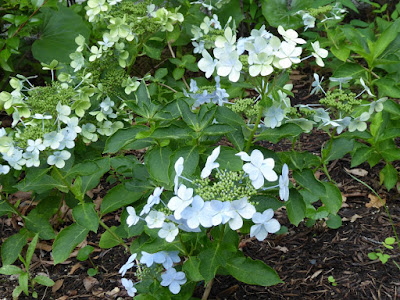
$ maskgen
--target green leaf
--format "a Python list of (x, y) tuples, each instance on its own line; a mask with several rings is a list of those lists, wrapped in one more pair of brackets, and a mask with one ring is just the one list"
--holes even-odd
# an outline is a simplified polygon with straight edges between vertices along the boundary
[(91, 174), (85, 176), (81, 176), (82, 180), (82, 192), (85, 193), (89, 190), (95, 187), (99, 184), (101, 178), (104, 174), (110, 170), (110, 158), (108, 157), (104, 157), (106, 158), (99, 159), (92, 162), (96, 165), (96, 171), (94, 172), (89, 173)]
[(53, 228), (47, 218), (40, 214), (39, 215), (38, 211), (35, 209), (28, 214), (28, 216), (24, 217), (25, 221), (25, 225), (27, 229), (35, 233), (39, 233), (39, 236), (41, 239), (48, 240), (56, 238), (54, 233)]
[(383, 97), (386, 96), (394, 98), (400, 98), (400, 87), (396, 81), (388, 78), (381, 78), (373, 82), (378, 86), (379, 97)]
[(290, 222), (296, 226), (304, 219), (306, 210), (306, 205), (301, 194), (294, 189), (290, 189), (290, 194), (289, 199), (286, 203), (286, 206), (287, 212)]
[(395, 186), (398, 181), (398, 173), (396, 169), (389, 163), (387, 163), (385, 167), (380, 171), (379, 175), (381, 184), (384, 183), (388, 191), (389, 191)]
[(90, 254), (93, 252), (94, 249), (95, 248), (89, 245), (86, 245), (86, 246), (80, 249), (77, 255), (77, 259), (80, 261), (84, 261), (88, 259)]
[(34, 8), (36, 9), (42, 6), (44, 2), (44, 0), (31, 0), (31, 2)]
[(55, 283), (54, 281), (47, 276), (39, 275), (32, 280), (42, 285), (49, 287), (53, 286)]
[(385, 239), (385, 243), (388, 245), (393, 245), (395, 242), (396, 241), (394, 237), (389, 237)]
[(162, 128), (158, 128), (154, 130), (154, 131), (150, 136), (151, 138), (158, 139), (187, 139), (191, 138), (191, 134), (194, 132), (189, 128), (187, 126), (186, 128), (182, 128), (174, 125), (170, 125), (172, 126)]
[(400, 19), (398, 19), (387, 28), (386, 29), (379, 37), (374, 44), (373, 58), (375, 59), (379, 57), (386, 49), (390, 44), (391, 42), (395, 40), (400, 30)]
[(30, 243), (28, 249), (27, 248), (26, 259), (26, 268), (29, 269), (30, 263), (33, 255), (36, 248), (36, 247), (38, 240), (39, 236), (37, 233)]
[(273, 129), (272, 128), (268, 128), (264, 130), (256, 137), (256, 141), (263, 140), (269, 141), (273, 143), (278, 143), (281, 139), (289, 137), (295, 137), (303, 133), (303, 131), (301, 127), (297, 125), (290, 123), (289, 123)]
[(183, 76), (185, 72), (185, 69), (181, 68), (175, 68), (173, 71), (173, 78), (176, 80), (180, 80)]
[(242, 128), (238, 126), (233, 127), (234, 130), (232, 132), (228, 132), (227, 135), (226, 135), (229, 140), (234, 146), (238, 151), (242, 151), (244, 149), (245, 143), (244, 136), (242, 130)]
[(31, 177), (27, 177), (15, 186), (18, 190), (23, 191), (30, 192), (28, 191), (33, 191), (39, 194), (43, 193), (50, 190), (54, 188), (63, 189), (67, 188), (65, 184), (61, 183), (50, 176), (45, 174), (42, 174), (37, 177), (33, 178)]
[(19, 283), (19, 285), (25, 294), (26, 295), (28, 296), (29, 294), (28, 286), (29, 278), (29, 273), (25, 272), (20, 274), (18, 279)]
[(232, 127), (227, 125), (215, 124), (214, 125), (210, 125), (205, 128), (201, 133), (206, 136), (221, 136), (233, 131), (235, 129)]
[(331, 214), (326, 222), (328, 227), (332, 229), (338, 229), (342, 224), (342, 220), (340, 216), (338, 215), (333, 215)]
[(1, 252), (2, 264), (4, 265), (8, 265), (14, 263), (17, 259), (23, 248), (26, 245), (29, 234), (27, 230), (25, 229), (21, 229), (18, 233), (11, 236), (6, 239), (3, 243), (1, 247)]
[(189, 106), (184, 100), (178, 99), (177, 104), (176, 104), (182, 118), (187, 125), (194, 130), (197, 131), (199, 130), (199, 123), (197, 119), (197, 115), (194, 113), (192, 111)]
[(326, 182), (322, 182), (325, 188), (325, 192), (320, 198), (329, 213), (334, 214), (336, 214), (341, 207), (342, 203), (342, 195), (338, 187), (331, 183)]
[(303, 26), (303, 22), (301, 16), (295, 13), (301, 10), (305, 10), (312, 7), (313, 1), (311, 0), (291, 0), (293, 1), (285, 0), (263, 0), (262, 3), (262, 12), (264, 16), (270, 25), (274, 27), (281, 25), (286, 29), (297, 29)]
[(217, 109), (215, 116), (218, 123), (225, 124), (232, 126), (241, 126), (245, 125), (244, 121), (243, 120), (239, 115), (228, 108), (223, 106), (218, 106)]
[(338, 139), (334, 139), (332, 143), (332, 147), (328, 153), (328, 146), (322, 151), (325, 163), (329, 161), (330, 161), (342, 158), (348, 153), (352, 151), (353, 149), (354, 139), (339, 138)]
[(24, 271), (18, 267), (13, 265), (3, 265), (0, 269), (0, 274), (7, 275), (13, 275), (22, 274)]
[(161, 184), (169, 186), (169, 177), (168, 172), (170, 164), (170, 158), (173, 152), (168, 148), (164, 148), (158, 147), (146, 153), (145, 158), (145, 163), (148, 169), (150, 176), (155, 180)]
[(386, 111), (396, 116), (396, 117), (400, 117), (400, 104), (397, 103), (392, 100), (386, 100), (384, 104), (384, 111)]
[(11, 205), (5, 200), (1, 200), (1, 197), (0, 200), (0, 217), (8, 213), (15, 213), (15, 211)]
[(120, 184), (110, 190), (106, 195), (103, 200), (100, 209), (102, 215), (103, 215), (116, 210), (124, 206), (131, 204), (136, 201), (142, 196), (141, 192), (127, 190), (124, 184)]
[[(232, 148), (223, 146), (221, 146), (220, 154), (218, 157), (217, 161), (220, 165), (221, 170), (222, 169), (227, 169), (231, 171), (238, 171), (242, 170), (243, 165), (243, 161), (236, 155), (238, 152)], [(213, 149), (209, 149), (211, 150), (210, 151), (206, 152), (210, 154)]]
[(193, 256), (189, 256), (185, 262), (182, 267), (182, 269), (185, 273), (190, 281), (200, 281), (204, 280), (203, 276), (200, 273), (199, 269), (200, 261), (197, 257)]
[[(106, 249), (112, 248), (120, 244), (120, 241), (113, 236), (109, 231), (105, 231), (101, 236), (99, 243), (99, 247)], [(113, 226), (109, 228), (111, 229), (110, 230), (115, 233), (117, 227)]]
[(122, 149), (127, 145), (135, 140), (138, 133), (143, 131), (147, 131), (149, 128), (145, 126), (139, 125), (134, 125), (134, 126), (117, 130), (114, 134), (107, 139), (104, 151), (104, 153), (115, 153), (121, 150)]
[(198, 256), (200, 261), (199, 266), (199, 271), (201, 275), (204, 279), (207, 282), (214, 278), (216, 274), (218, 268), (224, 265), (227, 259), (224, 252), (222, 250), (219, 245), (214, 246), (216, 247), (211, 247), (204, 250), (200, 252), (199, 256)]
[(77, 224), (73, 224), (64, 228), (57, 236), (53, 244), (53, 250), (52, 252), (55, 265), (63, 262), (68, 258), (70, 254), (75, 248), (79, 244), (84, 240), (89, 232), (89, 230)]
[(314, 166), (318, 166), (320, 162), (320, 158), (318, 156), (311, 154), (313, 153), (305, 152), (292, 151), (288, 152), (282, 152), (281, 155), (281, 160), (286, 163), (287, 163), (290, 169), (296, 170), (300, 170), (300, 171), (306, 168), (310, 168)]
[(183, 173), (187, 175), (192, 175), (195, 171), (198, 166), (199, 162), (199, 150), (197, 146), (188, 146), (177, 149), (175, 152), (171, 157), (170, 174), (170, 178), (174, 177), (175, 176), (175, 172), (174, 167), (176, 161), (181, 157), (183, 157), (184, 161), (183, 167)]
[(13, 299), (18, 299), (19, 296), (23, 291), (21, 286), (17, 286), (13, 291), (12, 295)]
[(372, 252), (368, 253), (368, 255), (369, 259), (374, 260), (378, 259), (378, 257), (376, 253), (375, 252)]
[(68, 8), (60, 4), (57, 11), (47, 8), (41, 8), (43, 22), (41, 32), (38, 39), (32, 44), (32, 52), (35, 59), (45, 63), (49, 63), (54, 59), (64, 63), (69, 63), (70, 61), (69, 55), (75, 51), (77, 46), (74, 39), (80, 34), (88, 41), (90, 31), (81, 16), (75, 13), (72, 8)]
[(274, 270), (263, 262), (259, 260), (254, 260), (248, 257), (235, 257), (227, 262), (224, 267), (230, 274), (238, 280), (247, 284), (253, 285), (268, 286), (277, 285), (275, 284), (283, 283), (280, 279), (278, 275), (275, 270)]
[(73, 217), (78, 224), (83, 227), (96, 233), (99, 225), (99, 217), (96, 212), (94, 203), (80, 203), (80, 204), (74, 207), (72, 211), (72, 213)]
[(341, 65), (334, 71), (333, 77), (339, 78), (342, 77), (346, 77), (359, 78), (365, 72), (366, 72), (359, 64), (351, 63), (345, 63)]
[(363, 144), (357, 144), (361, 146), (357, 146), (353, 151), (351, 155), (352, 155), (351, 166), (352, 168), (359, 165), (364, 162), (369, 160), (369, 159), (373, 153), (373, 149)]
[(314, 194), (320, 196), (322, 196), (326, 193), (325, 188), (323, 184), (315, 178), (314, 174), (310, 169), (306, 169), (299, 172), (300, 171), (295, 171), (293, 172), (293, 176), (297, 183)]

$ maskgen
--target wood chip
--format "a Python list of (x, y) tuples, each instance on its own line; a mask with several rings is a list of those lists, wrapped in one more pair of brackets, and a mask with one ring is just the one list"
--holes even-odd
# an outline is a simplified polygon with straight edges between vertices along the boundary
[(71, 269), (68, 274), (68, 275), (72, 275), (75, 271), (81, 267), (83, 266), (79, 263), (76, 263), (75, 265), (71, 267)]
[(321, 270), (316, 271), (311, 277), (310, 279), (314, 279), (315, 278), (323, 272), (322, 268)]
[(86, 290), (89, 291), (97, 284), (99, 283), (97, 279), (93, 277), (87, 277), (83, 279), (83, 284)]
[(285, 253), (289, 252), (289, 249), (286, 247), (278, 246), (277, 245), (274, 249), (281, 251)]

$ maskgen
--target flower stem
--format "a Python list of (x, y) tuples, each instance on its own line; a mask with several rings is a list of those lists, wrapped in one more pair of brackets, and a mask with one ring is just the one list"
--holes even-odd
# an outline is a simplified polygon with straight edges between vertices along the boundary
[(214, 281), (214, 278), (210, 280), (207, 284), (204, 292), (202, 296), (201, 300), (207, 300), (209, 295), (211, 291), (212, 286)]
[(112, 231), (110, 227), (108, 227), (100, 218), (99, 220), (99, 224), (109, 233), (117, 240), (119, 241), (121, 245), (123, 245), (125, 249), (129, 251), (129, 246), (116, 234)]
[(248, 152), (252, 144), (252, 142), (261, 120), (263, 111), (264, 108), (260, 105), (259, 108), (256, 121), (254, 127), (251, 132), (245, 148), (244, 151), (247, 152)]

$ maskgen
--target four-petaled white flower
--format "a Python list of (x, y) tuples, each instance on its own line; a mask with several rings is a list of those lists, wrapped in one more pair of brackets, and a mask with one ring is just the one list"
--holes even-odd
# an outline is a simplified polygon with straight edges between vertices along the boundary
[(241, 228), (243, 226), (243, 222), (242, 218), (247, 219), (251, 219), (256, 212), (256, 210), (254, 206), (248, 202), (246, 197), (231, 202), (230, 209), (228, 213), (231, 219), (227, 222), (232, 230), (236, 230)]
[(63, 168), (65, 165), (65, 161), (69, 159), (71, 157), (71, 153), (65, 150), (61, 150), (63, 151), (56, 151), (51, 155), (48, 157), (47, 162), (49, 165), (54, 165), (58, 168)]
[(300, 56), (302, 52), (302, 48), (300, 47), (296, 47), (296, 44), (291, 43), (287, 42), (282, 42), (279, 51), (275, 53), (276, 57), (280, 59), (279, 62), (279, 66), (280, 66), (285, 69), (291, 67), (293, 63), (297, 64), (301, 62), (300, 57), (298, 56)]
[(175, 224), (171, 223), (164, 223), (161, 229), (159, 230), (158, 235), (159, 237), (164, 239), (168, 242), (172, 242), (178, 234), (179, 233), (179, 229), (177, 228)]
[(261, 188), (264, 184), (264, 178), (269, 181), (275, 181), (279, 178), (273, 169), (275, 164), (274, 160), (271, 158), (264, 159), (264, 157), (261, 151), (257, 149), (252, 151), (251, 156), (244, 152), (241, 152), (235, 155), (239, 156), (244, 161), (250, 162), (243, 165), (243, 170), (248, 174), (250, 179), (252, 182), (253, 186), (257, 189)]
[(281, 199), (281, 200), (288, 201), (289, 197), (289, 178), (288, 173), (289, 175), (289, 170), (287, 164), (284, 164), (282, 169), (282, 173), (279, 177), (279, 195)]
[(128, 259), (126, 263), (120, 268), (119, 273), (121, 273), (121, 276), (125, 276), (125, 274), (128, 270), (134, 266), (134, 262), (132, 262), (136, 259), (137, 255), (136, 253), (133, 253)]
[(176, 195), (179, 187), (179, 178), (182, 174), (184, 166), (183, 167), (184, 159), (185, 158), (181, 157), (175, 162), (174, 169), (176, 174), (174, 178), (174, 192)]
[(130, 227), (137, 224), (140, 219), (136, 214), (135, 208), (131, 207), (133, 206), (128, 206), (126, 209), (129, 215), (128, 216), (126, 220), (128, 227)]
[(56, 107), (56, 110), (58, 114), (58, 119), (64, 123), (67, 123), (69, 119), (69, 117), (68, 117), (71, 113), (71, 109), (70, 107), (66, 105), (62, 105), (61, 102), (59, 102)]
[(205, 178), (209, 176), (211, 174), (212, 170), (219, 167), (219, 163), (216, 163), (215, 161), (218, 157), (220, 153), (220, 146), (219, 146), (213, 150), (211, 154), (207, 159), (205, 166), (202, 171), (201, 174), (201, 178)]
[(289, 29), (285, 31), (283, 27), (280, 24), (278, 27), (278, 33), (288, 42), (295, 45), (298, 44), (305, 44), (306, 42), (304, 39), (298, 38), (298, 34), (295, 30), (291, 29)]
[(240, 76), (240, 72), (243, 66), (239, 59), (239, 55), (236, 50), (233, 51), (229, 53), (228, 53), (223, 57), (220, 60), (216, 65), (217, 70), (217, 74), (224, 77), (229, 76), (229, 80), (232, 82), (236, 82), (239, 80)]
[(374, 97), (374, 96), (371, 92), (370, 88), (367, 86), (366, 85), (363, 79), (364, 78), (360, 78), (360, 83), (364, 88), (364, 90), (359, 94), (362, 94), (365, 90), (370, 96)]
[(328, 56), (328, 52), (326, 49), (320, 48), (320, 46), (319, 41), (315, 41), (317, 42), (311, 43), (311, 44), (314, 51), (312, 54), (316, 59), (316, 62), (318, 66), (324, 67), (324, 63), (322, 59), (322, 58), (326, 58)]
[(42, 141), (43, 140), (39, 138), (34, 141), (30, 139), (29, 138), (27, 142), (28, 146), (26, 149), (26, 151), (31, 152), (39, 153), (39, 152), (44, 150), (46, 148), (43, 144)]
[(160, 196), (164, 189), (164, 187), (160, 188), (161, 187), (156, 187), (152, 195), (149, 196), (146, 204), (143, 208), (140, 214), (141, 217), (143, 214), (147, 214), (154, 205), (159, 204), (161, 200)]
[(205, 72), (205, 77), (208, 78), (212, 75), (215, 69), (217, 62), (217, 60), (213, 59), (207, 50), (203, 50), (202, 55), (203, 57), (199, 60), (198, 65), (199, 69), (204, 72)]
[(6, 173), (7, 175), (10, 170), (10, 166), (6, 165), (1, 165), (0, 163), (0, 175), (4, 174), (5, 175)]
[(164, 223), (165, 218), (166, 218), (164, 213), (162, 212), (156, 211), (152, 211), (146, 216), (145, 220), (149, 228), (162, 228)]
[(125, 278), (122, 278), (121, 283), (122, 281), (122, 284), (127, 291), (127, 292), (130, 297), (134, 297), (137, 290), (134, 286), (134, 283), (132, 281)]
[(160, 284), (165, 287), (168, 286), (170, 291), (174, 294), (178, 294), (179, 293), (181, 289), (181, 285), (185, 284), (187, 280), (186, 281), (185, 273), (181, 271), (177, 272), (174, 268), (169, 268), (166, 272), (161, 275), (162, 280)]
[(177, 195), (171, 198), (168, 204), (168, 208), (174, 211), (174, 216), (177, 220), (181, 219), (181, 214), (184, 209), (192, 203), (193, 199), (193, 190), (192, 188), (188, 188), (183, 184), (181, 184), (178, 189), (177, 194)]
[(262, 214), (257, 212), (253, 215), (252, 220), (255, 224), (250, 229), (250, 237), (256, 237), (258, 241), (263, 241), (268, 235), (268, 233), (275, 233), (280, 230), (280, 225), (278, 221), (277, 220), (272, 218), (274, 214), (274, 210), (270, 209), (265, 210)]

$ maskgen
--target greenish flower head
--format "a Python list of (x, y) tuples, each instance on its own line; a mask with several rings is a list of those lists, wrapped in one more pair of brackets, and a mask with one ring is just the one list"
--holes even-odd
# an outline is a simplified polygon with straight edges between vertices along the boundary
[(37, 126), (32, 125), (30, 126), (25, 127), (21, 132), (17, 134), (15, 140), (17, 145), (21, 148), (25, 148), (28, 146), (27, 141), (30, 139), (35, 141), (36, 140), (40, 138), (43, 139), (43, 135), (50, 132), (54, 130), (54, 129), (51, 123), (54, 123), (54, 120), (50, 119), (52, 120), (44, 120), (46, 121), (44, 126), (43, 128), (41, 120), (36, 121), (38, 122)]
[(317, 16), (326, 14), (332, 11), (333, 7), (331, 5), (327, 5), (317, 8), (312, 8), (308, 9), (309, 14), (314, 17), (318, 17)]
[(258, 112), (258, 108), (259, 104), (258, 103), (254, 104), (255, 100), (252, 98), (243, 98), (245, 99), (240, 99), (236, 100), (234, 104), (227, 107), (229, 107), (233, 111), (237, 113), (242, 113), (243, 115), (244, 113), (247, 118), (251, 118), (256, 116)]
[(361, 100), (355, 98), (356, 94), (351, 92), (347, 93), (343, 90), (339, 89), (335, 89), (334, 91), (327, 91), (325, 98), (320, 99), (320, 103), (330, 108), (334, 111), (342, 113), (349, 115), (353, 112), (355, 108), (361, 104)]
[(216, 200), (225, 201), (233, 201), (245, 197), (250, 198), (257, 193), (256, 189), (253, 186), (248, 178), (243, 171), (236, 172), (223, 170), (215, 174), (217, 180), (211, 183), (210, 178), (197, 179), (192, 182), (198, 186), (195, 189), (195, 194), (199, 195), (206, 201)]
[(26, 102), (30, 107), (32, 111), (32, 114), (43, 114), (41, 115), (49, 114), (53, 116), (54, 120), (57, 118), (57, 114), (56, 107), (59, 102), (62, 105), (69, 105), (76, 93), (72, 87), (62, 88), (60, 82), (53, 82), (51, 86), (37, 87), (29, 91), (29, 96)]

